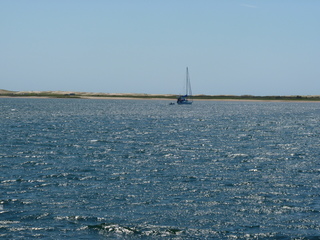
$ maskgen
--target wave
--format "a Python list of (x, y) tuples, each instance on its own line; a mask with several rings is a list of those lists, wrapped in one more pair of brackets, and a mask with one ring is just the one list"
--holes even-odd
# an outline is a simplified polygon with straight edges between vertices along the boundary
[(167, 226), (159, 226), (149, 225), (133, 227), (131, 226), (123, 226), (118, 224), (102, 223), (101, 224), (95, 225), (89, 225), (87, 229), (91, 229), (98, 230), (100, 234), (111, 236), (109, 235), (133, 236), (131, 235), (139, 236), (160, 237), (164, 237), (175, 236), (180, 235), (184, 233), (184, 230)]

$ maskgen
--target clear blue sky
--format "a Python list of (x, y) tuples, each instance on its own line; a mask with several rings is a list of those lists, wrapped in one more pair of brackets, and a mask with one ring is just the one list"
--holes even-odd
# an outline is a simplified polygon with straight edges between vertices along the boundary
[(189, 67), (193, 93), (215, 95), (224, 94), (245, 95), (320, 95), (320, 0), (314, 0), (11, 0), (0, 0), (0, 89), (15, 90), (54, 90), (123, 93), (182, 94), (185, 75), (185, 67)]

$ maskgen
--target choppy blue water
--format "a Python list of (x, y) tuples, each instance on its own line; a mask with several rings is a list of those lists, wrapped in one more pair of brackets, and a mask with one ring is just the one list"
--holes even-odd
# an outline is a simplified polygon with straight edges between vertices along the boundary
[(167, 101), (121, 100), (41, 99), (24, 99), (2, 98), (0, 102), (0, 173), (0, 238), (5, 239), (264, 239), (276, 238), (289, 239), (320, 239), (320, 128), (320, 103), (220, 102), (198, 101), (191, 106), (169, 106)]

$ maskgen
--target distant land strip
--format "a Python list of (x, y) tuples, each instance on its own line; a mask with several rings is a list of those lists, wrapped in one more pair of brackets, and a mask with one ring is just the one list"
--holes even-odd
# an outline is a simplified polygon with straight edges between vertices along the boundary
[[(124, 93), (103, 93), (81, 92), (59, 91), (12, 91), (0, 89), (0, 97), (21, 97), (30, 98), (34, 97), (41, 98), (75, 98), (88, 99), (93, 98), (97, 99), (101, 98), (126, 99), (154, 99), (173, 100), (177, 98), (177, 95), (171, 94), (146, 94)], [(242, 95), (239, 96), (235, 95), (193, 95), (193, 100), (231, 100), (238, 101), (236, 100), (267, 101), (320, 101), (320, 95), (312, 95), (304, 96), (300, 95), (280, 96), (264, 96)]]

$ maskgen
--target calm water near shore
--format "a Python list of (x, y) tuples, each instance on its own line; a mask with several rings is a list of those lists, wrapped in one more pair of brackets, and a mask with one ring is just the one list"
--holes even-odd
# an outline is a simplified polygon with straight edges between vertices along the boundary
[(191, 106), (170, 105), (164, 100), (103, 100), (67, 99), (28, 99), (0, 98), (0, 190), (0, 239), (268, 239), (272, 238), (293, 239), (320, 239), (320, 103), (278, 102), (237, 102), (197, 101)]

